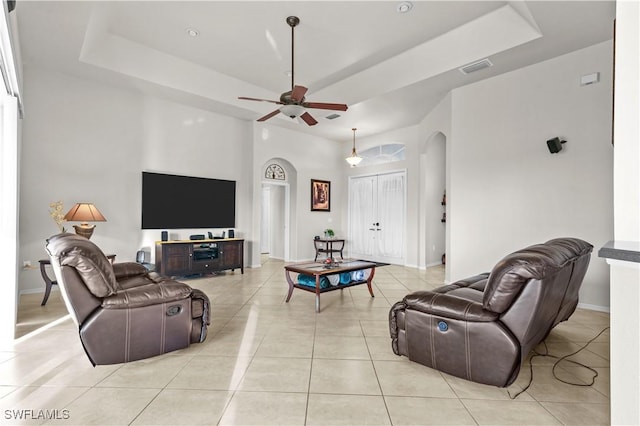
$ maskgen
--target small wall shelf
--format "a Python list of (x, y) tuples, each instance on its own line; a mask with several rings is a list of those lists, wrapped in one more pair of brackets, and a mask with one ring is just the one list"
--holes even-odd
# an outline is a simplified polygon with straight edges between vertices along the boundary
[[(443, 206), (443, 210), (441, 222), (446, 224), (446, 189), (443, 193), (441, 204)], [(446, 254), (445, 252), (442, 256), (441, 261), (444, 266), (446, 263)]]

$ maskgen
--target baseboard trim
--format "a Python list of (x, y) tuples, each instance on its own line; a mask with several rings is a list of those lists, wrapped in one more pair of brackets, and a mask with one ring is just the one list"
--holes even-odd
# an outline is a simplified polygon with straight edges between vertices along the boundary
[(577, 307), (583, 309), (601, 312), (610, 313), (610, 307), (595, 305), (590, 304), (578, 303)]
[[(19, 296), (23, 295), (40, 293), (44, 294), (44, 290), (42, 289), (33, 288), (31, 289), (20, 290), (18, 294)], [(52, 292), (56, 291), (60, 291), (59, 290), (57, 286), (53, 286), (51, 290)]]

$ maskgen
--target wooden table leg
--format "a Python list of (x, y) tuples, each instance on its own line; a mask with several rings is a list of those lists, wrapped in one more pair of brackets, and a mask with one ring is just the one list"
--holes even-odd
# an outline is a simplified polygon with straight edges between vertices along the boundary
[(367, 280), (367, 286), (371, 297), (375, 297), (372, 288), (372, 281), (375, 274), (375, 267), (373, 267), (369, 269), (371, 269), (371, 272)]
[(46, 272), (45, 267), (46, 264), (50, 264), (49, 261), (40, 261), (40, 269), (41, 275), (45, 283), (45, 294), (43, 299), (41, 303), (41, 306), (47, 305), (46, 304), (50, 295), (51, 291), (53, 285), (57, 285), (56, 281), (50, 279)]
[(289, 270), (285, 270), (285, 277), (288, 283), (289, 287), (288, 296), (287, 294), (286, 302), (288, 303), (292, 295), (293, 290), (294, 288), (294, 284), (290, 276), (290, 272)]
[(316, 313), (319, 313), (320, 311), (320, 275), (315, 275), (316, 279), (315, 286), (316, 286), (315, 290), (316, 294), (315, 305), (315, 309)]

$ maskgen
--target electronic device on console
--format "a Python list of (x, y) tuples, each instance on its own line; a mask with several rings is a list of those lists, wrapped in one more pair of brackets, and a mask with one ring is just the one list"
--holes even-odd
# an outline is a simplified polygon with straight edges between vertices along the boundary
[(217, 243), (209, 243), (207, 244), (202, 244), (198, 247), (194, 247), (193, 252), (193, 259), (196, 261), (217, 259), (219, 256), (219, 249)]

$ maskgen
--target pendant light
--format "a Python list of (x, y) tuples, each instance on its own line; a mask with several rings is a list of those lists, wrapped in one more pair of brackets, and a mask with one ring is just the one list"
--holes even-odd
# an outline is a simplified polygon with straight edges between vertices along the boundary
[(345, 159), (350, 165), (351, 167), (355, 167), (362, 161), (362, 157), (358, 156), (356, 151), (355, 144), (355, 133), (357, 129), (356, 128), (352, 128), (353, 134), (353, 146), (351, 155)]

